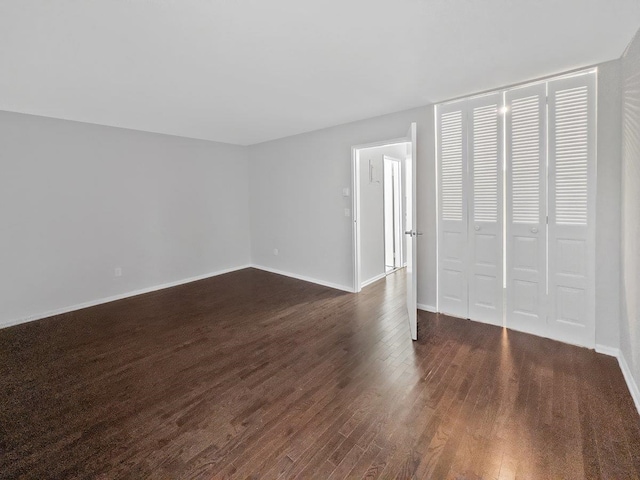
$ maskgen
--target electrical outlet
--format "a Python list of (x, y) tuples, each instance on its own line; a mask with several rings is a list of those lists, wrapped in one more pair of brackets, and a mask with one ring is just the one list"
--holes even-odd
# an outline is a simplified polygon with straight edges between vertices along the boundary
[(345, 187), (342, 189), (342, 193), (343, 197), (349, 197), (350, 195), (350, 189), (347, 187)]
[(120, 267), (116, 267), (114, 270), (114, 276), (117, 277), (121, 277), (122, 275), (122, 268)]
[(349, 208), (345, 208), (344, 211), (344, 216), (346, 217), (350, 217), (351, 213)]
[(278, 256), (279, 255), (279, 251), (276, 247), (273, 251), (273, 255), (276, 256)]

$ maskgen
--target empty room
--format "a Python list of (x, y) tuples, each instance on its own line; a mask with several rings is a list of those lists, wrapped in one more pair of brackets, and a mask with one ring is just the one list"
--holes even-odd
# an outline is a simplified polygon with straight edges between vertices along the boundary
[(271, 0), (5, 0), (0, 3), (0, 479), (484, 479), (640, 479), (640, 1), (632, 0), (451, 1), (447, 0)]

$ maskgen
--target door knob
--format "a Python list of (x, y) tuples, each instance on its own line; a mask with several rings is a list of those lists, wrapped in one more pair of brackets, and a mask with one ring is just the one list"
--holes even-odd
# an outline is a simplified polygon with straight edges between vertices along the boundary
[(403, 232), (407, 235), (412, 235), (412, 231), (410, 230)]
[(474, 227), (475, 231), (479, 231), (481, 227), (478, 225), (477, 225)]
[(536, 233), (538, 233), (538, 229), (536, 227), (532, 227), (534, 228), (531, 228), (531, 232), (535, 234)]

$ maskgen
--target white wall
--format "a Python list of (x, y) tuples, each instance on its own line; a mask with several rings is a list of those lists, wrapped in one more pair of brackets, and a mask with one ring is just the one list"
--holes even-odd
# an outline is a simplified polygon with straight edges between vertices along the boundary
[[(361, 149), (359, 157), (360, 175), (360, 248), (361, 265), (360, 276), (361, 284), (366, 282), (385, 273), (385, 250), (384, 199), (383, 177), (384, 173), (383, 157), (386, 155), (403, 161), (406, 156), (406, 144), (394, 145)], [(369, 172), (369, 161), (374, 168), (374, 182), (370, 183)]]
[[(435, 165), (433, 123), (433, 107), (429, 106), (263, 143), (249, 147), (252, 245), (252, 259), (255, 264), (311, 278), (349, 290), (353, 287), (352, 238), (352, 218), (346, 218), (343, 213), (344, 208), (351, 208), (352, 199), (342, 197), (342, 188), (351, 186), (351, 147), (406, 136), (410, 123), (414, 120), (418, 125), (417, 165), (418, 229), (425, 233), (418, 241), (418, 303), (435, 306), (436, 298)], [(278, 256), (272, 255), (275, 247), (280, 251)]]
[(634, 38), (622, 60), (622, 209), (622, 270), (620, 348), (636, 384), (640, 386), (640, 33)]
[(596, 344), (619, 349), (620, 339), (619, 323), (620, 319), (620, 245), (621, 213), (620, 183), (621, 167), (621, 90), (620, 61), (616, 60), (602, 64), (598, 67), (597, 170), (596, 242)]
[[(246, 150), (241, 147), (12, 113), (0, 112), (0, 326), (72, 306), (250, 263), (249, 221)], [(115, 279), (113, 269), (122, 266), (123, 276)]]

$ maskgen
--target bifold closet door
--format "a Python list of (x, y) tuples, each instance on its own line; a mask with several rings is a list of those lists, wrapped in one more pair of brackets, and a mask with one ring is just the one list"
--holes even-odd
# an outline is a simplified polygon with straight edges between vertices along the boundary
[(483, 322), (503, 326), (503, 233), (502, 229), (503, 215), (502, 164), (503, 142), (502, 95), (497, 93), (468, 100), (468, 153), (469, 195), (468, 260), (469, 264), (468, 287), (469, 318)]
[(594, 348), (595, 341), (595, 251), (596, 107), (595, 97), (596, 79), (595, 72), (574, 77), (549, 81), (549, 267), (549, 324), (551, 337), (566, 342)]
[(437, 159), (439, 190), (438, 206), (439, 224), (438, 270), (438, 299), (440, 312), (459, 317), (468, 318), (467, 211), (467, 142), (466, 101), (442, 105), (437, 108), (437, 122), (438, 150)]
[(548, 337), (546, 303), (546, 148), (546, 87), (544, 83), (512, 90), (505, 92), (506, 119), (506, 244), (506, 327)]

